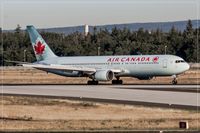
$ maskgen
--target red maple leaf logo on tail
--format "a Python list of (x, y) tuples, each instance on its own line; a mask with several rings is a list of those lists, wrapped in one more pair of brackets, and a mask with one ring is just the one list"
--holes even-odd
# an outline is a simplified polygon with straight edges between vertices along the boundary
[(159, 58), (158, 56), (153, 58), (153, 62), (157, 62)]
[(45, 44), (44, 46), (39, 40), (34, 47), (36, 52), (36, 54), (40, 55), (43, 54), (45, 48)]

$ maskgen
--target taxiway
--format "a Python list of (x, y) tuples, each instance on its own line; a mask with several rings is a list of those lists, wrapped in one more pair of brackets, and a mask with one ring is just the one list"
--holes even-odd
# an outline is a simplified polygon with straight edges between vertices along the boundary
[(99, 100), (104, 102), (108, 101), (132, 104), (142, 105), (146, 104), (148, 105), (152, 104), (157, 105), (171, 106), (194, 107), (192, 108), (199, 107), (200, 102), (199, 95), (199, 85), (99, 85), (95, 86), (81, 85), (7, 85), (1, 87), (1, 94), (18, 95), (43, 96), (69, 98), (75, 98), (91, 100)]

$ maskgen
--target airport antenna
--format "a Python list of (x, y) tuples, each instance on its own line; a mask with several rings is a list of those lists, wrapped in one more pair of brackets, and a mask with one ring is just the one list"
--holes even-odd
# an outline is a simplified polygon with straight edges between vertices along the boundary
[(85, 36), (87, 36), (89, 32), (89, 25), (85, 24)]

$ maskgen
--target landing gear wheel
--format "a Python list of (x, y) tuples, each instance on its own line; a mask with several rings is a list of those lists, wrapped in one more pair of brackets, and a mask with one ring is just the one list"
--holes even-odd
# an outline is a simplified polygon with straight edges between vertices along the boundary
[(112, 80), (112, 84), (117, 84), (115, 85), (119, 84), (123, 84), (123, 81), (121, 80)]
[(177, 80), (176, 79), (172, 81), (172, 84), (175, 85), (177, 84)]
[(98, 81), (92, 80), (90, 80), (86, 83), (89, 85), (98, 85)]
[(178, 83), (177, 78), (176, 74), (175, 76), (174, 74), (173, 77), (172, 84), (175, 85)]

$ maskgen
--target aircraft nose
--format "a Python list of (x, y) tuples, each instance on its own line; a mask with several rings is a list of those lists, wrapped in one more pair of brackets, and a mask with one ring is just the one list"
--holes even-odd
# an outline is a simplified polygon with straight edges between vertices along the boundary
[(187, 62), (186, 64), (186, 70), (189, 70), (190, 68), (190, 66)]

